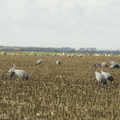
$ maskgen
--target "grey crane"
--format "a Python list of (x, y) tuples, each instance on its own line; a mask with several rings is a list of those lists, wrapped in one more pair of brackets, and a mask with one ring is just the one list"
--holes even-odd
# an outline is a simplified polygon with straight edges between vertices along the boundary
[(2, 52), (3, 55), (7, 55), (6, 54), (5, 50), (4, 52)]
[(13, 66), (8, 72), (9, 76), (11, 77), (15, 75), (19, 76), (18, 77), (18, 79), (28, 79), (28, 74), (23, 70), (15, 69), (16, 66), (15, 63), (14, 61)]
[(105, 62), (103, 62), (99, 65), (102, 67), (108, 67), (107, 63)]
[(111, 64), (110, 68), (112, 69), (116, 68), (120, 68), (120, 63), (115, 63), (117, 62), (112, 61), (112, 58), (110, 58), (110, 62)]
[(61, 65), (61, 63), (58, 59), (56, 62), (57, 65)]
[(116, 62), (112, 60), (112, 57), (110, 57), (110, 62), (111, 64), (115, 64)]
[(14, 68), (15, 75), (16, 74), (20, 80), (20, 78), (25, 79), (23, 78), (28, 79), (28, 74), (23, 70), (18, 70), (20, 69), (15, 70)]
[(107, 85), (107, 82), (105, 76), (99, 72), (97, 72), (96, 68), (97, 70), (97, 65), (95, 63), (94, 67), (95, 67), (94, 71), (95, 69), (95, 77), (98, 82), (98, 83), (102, 83), (104, 86), (104, 84)]
[(112, 83), (114, 80), (111, 74), (108, 73), (103, 71), (102, 69), (104, 68), (102, 66), (101, 73), (102, 74), (105, 76), (106, 80), (110, 81)]
[(13, 68), (9, 69), (8, 73), (10, 77), (14, 76), (15, 75), (14, 68), (16, 67), (15, 62), (15, 60), (12, 65), (12, 67)]
[(115, 63), (111, 65), (110, 68), (112, 69), (116, 68), (120, 68), (120, 64), (119, 63)]
[(36, 65), (38, 65), (42, 63), (43, 61), (43, 59), (39, 60), (37, 60), (36, 63)]
[(16, 74), (15, 73), (14, 68), (11, 68), (8, 72), (9, 76), (12, 77)]

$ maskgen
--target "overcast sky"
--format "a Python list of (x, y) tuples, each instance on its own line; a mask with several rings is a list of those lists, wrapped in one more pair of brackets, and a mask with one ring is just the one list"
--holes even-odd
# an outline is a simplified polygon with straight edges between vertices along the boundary
[(87, 47), (95, 47), (99, 49), (105, 48), (108, 49), (120, 49), (120, 0), (0, 0), (0, 45), (7, 46), (23, 46), (46, 47), (70, 47), (74, 48)]

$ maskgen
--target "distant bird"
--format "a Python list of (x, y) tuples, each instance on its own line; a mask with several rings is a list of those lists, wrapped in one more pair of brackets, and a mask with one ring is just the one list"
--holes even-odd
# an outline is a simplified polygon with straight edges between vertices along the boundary
[(104, 68), (101, 69), (101, 74), (103, 74), (105, 76), (106, 80), (110, 81), (111, 82), (115, 81), (114, 80), (111, 74), (108, 73), (103, 71), (102, 69)]
[(97, 70), (97, 65), (95, 63), (94, 67), (95, 67), (94, 71), (95, 69), (95, 77), (98, 82), (104, 84), (102, 85), (106, 84), (107, 86), (107, 82), (105, 76), (99, 72), (97, 72), (96, 68)]
[(16, 54), (14, 53), (11, 55), (16, 56)]
[(33, 56), (36, 56), (38, 54), (33, 53)]
[(6, 54), (5, 50), (4, 52), (2, 52), (3, 55), (7, 55)]
[(36, 63), (36, 65), (41, 64), (43, 61), (43, 59), (39, 60), (37, 60)]
[(107, 63), (106, 62), (102, 62), (100, 66), (103, 67), (108, 67)]
[(27, 56), (28, 56), (28, 53), (25, 53), (22, 55)]
[(17, 69), (15, 69), (16, 65), (15, 66), (15, 62), (14, 60), (13, 66), (8, 72), (9, 76), (12, 77), (15, 75), (19, 76), (18, 77), (18, 79), (28, 79), (28, 75), (25, 71)]
[(110, 63), (112, 64), (114, 64), (117, 63), (112, 60), (112, 57), (110, 57)]
[(57, 65), (61, 65), (61, 63), (58, 59), (56, 62)]

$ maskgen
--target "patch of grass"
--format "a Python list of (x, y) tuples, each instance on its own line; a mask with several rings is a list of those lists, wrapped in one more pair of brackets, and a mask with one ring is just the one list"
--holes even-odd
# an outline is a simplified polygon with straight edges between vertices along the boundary
[[(0, 55), (0, 112), (4, 118), (3, 114), (10, 119), (29, 119), (33, 120), (42, 119), (52, 119), (61, 120), (66, 119), (71, 120), (75, 120), (79, 119), (84, 120), (92, 120), (96, 119), (101, 120), (120, 119), (120, 106), (119, 102), (120, 96), (120, 82), (119, 77), (120, 79), (119, 69), (115, 69), (105, 68), (104, 71), (109, 72), (114, 77), (115, 81), (111, 84), (106, 87), (98, 87), (97, 81), (95, 80), (94, 69), (93, 64), (99, 64), (104, 61), (110, 65), (109, 61), (109, 57), (105, 57), (101, 56), (97, 57), (93, 56), (87, 56), (86, 58), (82, 57), (74, 56), (73, 58), (69, 58), (65, 55), (66, 56), (59, 56), (57, 55), (53, 57), (45, 54), (43, 59), (44, 59), (43, 63), (38, 66), (35, 65), (35, 63), (41, 56), (36, 56), (28, 55), (27, 57), (20, 55), (13, 56), (10, 54), (5, 55)], [(12, 64), (15, 59), (16, 63), (16, 69), (21, 69), (28, 73), (30, 79), (24, 80), (18, 82), (16, 76), (10, 79), (6, 71), (10, 69)], [(59, 67), (55, 62), (59, 59), (62, 63)], [(115, 62), (119, 61), (119, 57), (112, 57)], [(98, 70), (99, 72), (101, 68), (99, 66)]]

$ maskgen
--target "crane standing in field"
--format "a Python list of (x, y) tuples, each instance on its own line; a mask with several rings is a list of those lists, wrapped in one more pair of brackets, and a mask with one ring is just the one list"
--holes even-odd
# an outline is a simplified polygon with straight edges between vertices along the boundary
[(110, 81), (112, 83), (114, 80), (111, 74), (108, 73), (103, 71), (102, 69), (104, 68), (101, 69), (101, 74), (103, 74), (105, 76), (106, 80)]
[(107, 85), (107, 82), (105, 76), (99, 72), (97, 72), (96, 68), (97, 70), (97, 65), (95, 63), (94, 68), (95, 66), (94, 72), (95, 70), (95, 77), (98, 82), (98, 83), (102, 83), (104, 86), (104, 84)]
[(25, 71), (17, 69), (15, 69), (16, 65), (15, 66), (15, 62), (14, 60), (13, 66), (8, 72), (9, 76), (11, 77), (15, 75), (19, 76), (18, 77), (18, 79), (28, 79), (28, 75)]

